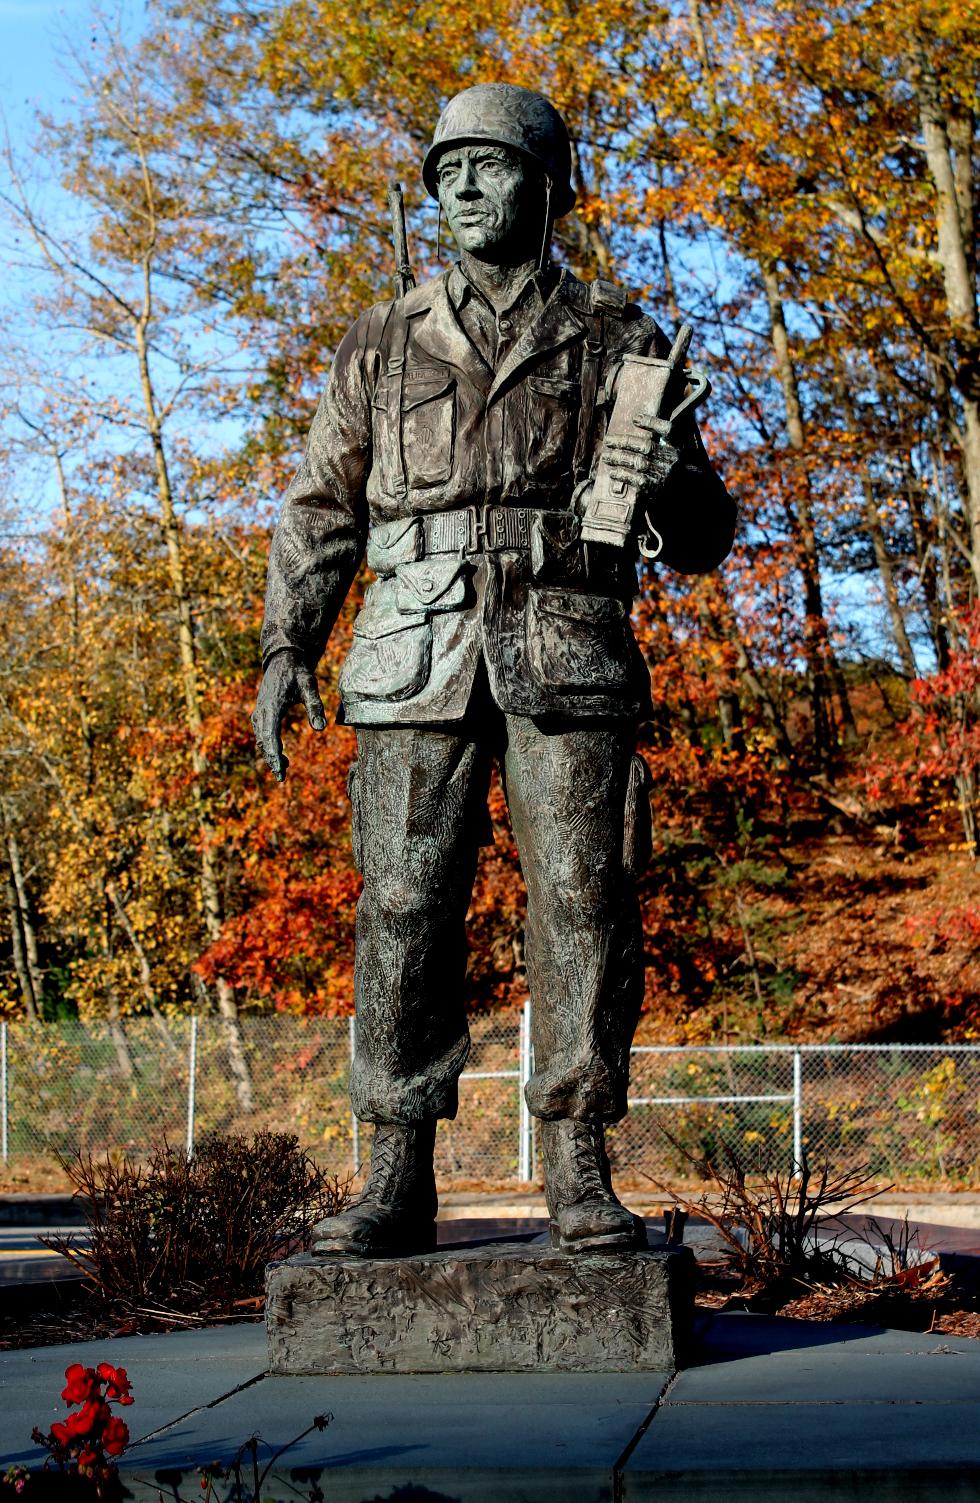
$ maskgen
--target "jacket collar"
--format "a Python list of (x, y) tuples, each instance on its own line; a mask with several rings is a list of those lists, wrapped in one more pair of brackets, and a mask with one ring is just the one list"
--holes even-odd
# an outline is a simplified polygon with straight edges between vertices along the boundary
[(563, 268), (558, 281), (550, 296), (508, 353), (495, 375), (487, 400), (491, 402), (522, 375), (526, 369), (567, 344), (584, 335), (586, 326), (573, 310), (568, 300), (569, 275)]
[(493, 380), (493, 373), (462, 329), (450, 301), (447, 290), (447, 272), (409, 293), (403, 300), (401, 310), (406, 317), (419, 319), (413, 329), (414, 342), (427, 354), (463, 370), (480, 390), (487, 391)]
[(496, 373), (492, 372), (460, 326), (447, 291), (448, 273), (444, 273), (410, 292), (401, 302), (403, 316), (419, 319), (413, 330), (414, 342), (428, 354), (464, 371), (479, 389), (487, 393), (488, 404), (521, 377), (525, 370), (584, 334), (587, 327), (571, 306), (569, 291), (574, 282), (567, 271), (562, 270), (558, 282), (531, 322), (510, 350)]

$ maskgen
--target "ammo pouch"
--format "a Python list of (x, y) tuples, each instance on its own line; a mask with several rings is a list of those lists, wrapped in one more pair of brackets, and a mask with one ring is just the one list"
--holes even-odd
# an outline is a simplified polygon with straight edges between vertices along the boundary
[(367, 540), (366, 561), (368, 568), (379, 577), (385, 577), (394, 573), (398, 565), (420, 559), (423, 552), (422, 518), (414, 516), (407, 518), (400, 518), (371, 527)]

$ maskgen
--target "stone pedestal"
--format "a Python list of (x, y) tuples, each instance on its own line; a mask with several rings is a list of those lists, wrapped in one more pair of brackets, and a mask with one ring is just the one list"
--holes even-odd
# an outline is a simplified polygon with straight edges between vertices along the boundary
[(683, 1365), (693, 1317), (693, 1257), (684, 1247), (614, 1255), (569, 1255), (522, 1243), (500, 1243), (397, 1259), (295, 1257), (268, 1267), (266, 1321), (272, 1374), (326, 1374), (563, 1371), (600, 1373), (673, 1370)]

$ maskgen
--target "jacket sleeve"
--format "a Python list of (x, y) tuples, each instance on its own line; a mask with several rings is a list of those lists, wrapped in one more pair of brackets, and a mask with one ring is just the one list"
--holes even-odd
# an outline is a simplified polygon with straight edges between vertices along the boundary
[(263, 667), (282, 650), (294, 651), (312, 670), (316, 667), (363, 555), (368, 525), (366, 483), (371, 464), (371, 405), (366, 373), (370, 359), (369, 339), (373, 310), (355, 323), (338, 347), (328, 385), (319, 403), (308, 438), (304, 460), (286, 492), (271, 546), (261, 644)]
[[(729, 554), (733, 545), (738, 508), (708, 458), (696, 423), (693, 419), (681, 420), (674, 441), (680, 452), (680, 461), (648, 511), (652, 522), (664, 540), (659, 560), (681, 573), (690, 574), (706, 573), (718, 566)], [(669, 353), (670, 341), (652, 318), (640, 317), (634, 326), (629, 345), (635, 352), (663, 358)]]

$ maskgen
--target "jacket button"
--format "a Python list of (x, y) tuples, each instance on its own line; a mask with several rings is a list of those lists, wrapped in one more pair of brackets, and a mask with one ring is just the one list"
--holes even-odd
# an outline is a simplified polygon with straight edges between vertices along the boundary
[(421, 593), (431, 593), (435, 587), (435, 583), (431, 576), (425, 576), (416, 582)]

